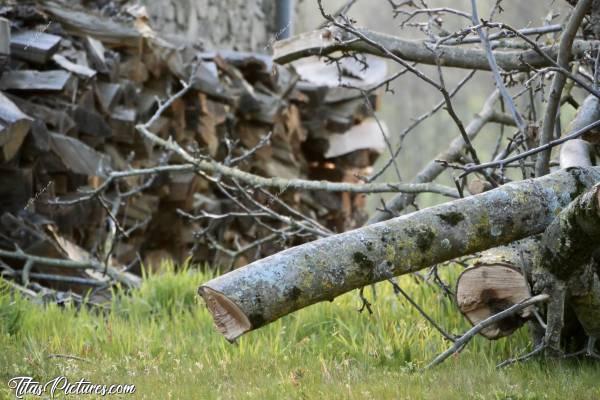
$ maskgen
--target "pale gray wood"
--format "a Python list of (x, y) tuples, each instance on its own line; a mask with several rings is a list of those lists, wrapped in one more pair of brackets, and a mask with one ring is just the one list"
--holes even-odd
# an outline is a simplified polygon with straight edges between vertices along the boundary
[(40, 64), (46, 63), (57, 51), (61, 40), (60, 36), (50, 34), (40, 31), (22, 31), (13, 35), (11, 39), (11, 51), (13, 56), (29, 62)]
[(600, 166), (586, 169), (563, 170), (538, 179), (511, 183), (481, 194), (432, 207), (380, 223), (371, 225), (295, 247), (258, 261), (209, 281), (200, 287), (199, 292), (212, 312), (218, 329), (228, 340), (233, 340), (245, 332), (265, 325), (289, 313), (321, 301), (331, 300), (348, 291), (395, 276), (405, 274), (454, 258), (506, 244), (544, 231), (558, 213), (583, 191), (600, 181)]
[(62, 70), (39, 71), (33, 70), (20, 70), (16, 71), (8, 71), (3, 74), (0, 80), (0, 90), (31, 91), (55, 91), (59, 92), (64, 90), (71, 77), (69, 72)]

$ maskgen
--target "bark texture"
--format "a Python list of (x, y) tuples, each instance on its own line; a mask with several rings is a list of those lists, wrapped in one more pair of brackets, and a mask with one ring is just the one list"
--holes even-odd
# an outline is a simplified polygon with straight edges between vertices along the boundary
[[(387, 57), (385, 53), (349, 33), (337, 28), (329, 27), (302, 34), (276, 43), (274, 47), (274, 57), (276, 62), (286, 63), (312, 55), (324, 56), (339, 51), (353, 51)], [(382, 33), (363, 29), (357, 29), (360, 33), (371, 40), (380, 44), (397, 56), (408, 62), (436, 65), (436, 54), (422, 41), (408, 40)], [(480, 49), (441, 45), (437, 47), (440, 66), (482, 70), (491, 70), (485, 51)], [(532, 49), (523, 51), (494, 51), (494, 56), (501, 70), (510, 71), (526, 71), (532, 68), (540, 68), (550, 66), (549, 60)], [(571, 56), (577, 58), (595, 49), (597, 42), (592, 41), (574, 40)], [(549, 58), (556, 59), (558, 52), (558, 46), (546, 46), (541, 49)]]
[(562, 352), (563, 333), (566, 305), (570, 305), (587, 335), (594, 338), (600, 337), (600, 284), (598, 277), (597, 261), (592, 258), (600, 246), (600, 185), (596, 186), (578, 197), (555, 218), (542, 235), (540, 252), (536, 259), (536, 269), (534, 273), (535, 291), (548, 293), (551, 297), (548, 307), (545, 343), (550, 354), (558, 354)]
[(512, 242), (544, 231), (558, 213), (581, 193), (600, 181), (600, 168), (564, 170), (538, 179), (512, 183), (479, 195), (458, 200), (383, 222), (295, 247), (253, 263), (212, 280), (201, 286), (199, 290), (214, 318), (218, 329), (229, 340), (233, 340), (247, 331), (261, 327), (289, 313), (321, 301), (330, 300), (348, 291), (395, 276), (418, 270), (430, 265)]
[[(584, 139), (576, 139), (565, 142), (560, 149), (560, 164), (561, 168), (576, 167), (587, 167), (592, 165), (592, 161), (590, 145), (585, 139), (593, 135), (597, 135), (597, 132), (592, 131), (588, 135), (584, 135)], [(600, 106), (598, 98), (590, 94), (579, 108), (575, 117), (568, 127), (568, 132), (573, 132), (582, 128), (600, 119)]]

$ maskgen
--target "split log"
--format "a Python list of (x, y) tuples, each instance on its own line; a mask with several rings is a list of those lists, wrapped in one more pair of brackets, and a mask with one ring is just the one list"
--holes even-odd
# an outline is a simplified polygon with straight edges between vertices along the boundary
[(295, 247), (258, 261), (210, 281), (200, 287), (199, 291), (214, 319), (217, 329), (230, 341), (249, 331), (265, 325), (289, 313), (321, 301), (330, 300), (348, 291), (395, 276), (415, 271), (431, 265), (509, 243), (544, 231), (558, 213), (583, 191), (600, 181), (600, 168), (594, 168), (563, 170), (541, 178), (512, 183), (484, 193), (422, 210), (414, 213)]
[(10, 161), (16, 154), (20, 148), (31, 126), (32, 118), (25, 114), (8, 98), (0, 92), (0, 162)]
[(63, 25), (70, 33), (84, 37), (88, 35), (116, 47), (130, 47), (137, 48), (141, 43), (141, 39), (142, 35), (132, 27), (104, 18), (78, 10), (70, 9), (60, 2), (48, 1), (43, 1), (42, 7), (45, 12), (49, 13), (52, 17)]
[(71, 73), (61, 70), (41, 71), (29, 70), (21, 70), (17, 71), (8, 71), (3, 74), (0, 80), (0, 90), (27, 91), (43, 91), (60, 92), (64, 90), (71, 78)]
[(16, 34), (12, 37), (10, 42), (11, 48), (11, 54), (16, 57), (23, 60), (39, 64), (45, 64), (57, 51), (62, 37), (38, 31), (24, 31)]
[(96, 71), (86, 66), (77, 64), (71, 61), (62, 55), (56, 54), (51, 58), (55, 63), (67, 71), (72, 73), (82, 78), (90, 79), (96, 76)]

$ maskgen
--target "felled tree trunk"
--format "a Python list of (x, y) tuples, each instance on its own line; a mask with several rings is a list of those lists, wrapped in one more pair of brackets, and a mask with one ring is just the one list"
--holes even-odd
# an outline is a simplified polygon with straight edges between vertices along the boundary
[(541, 249), (536, 261), (536, 269), (534, 273), (535, 289), (539, 292), (545, 292), (551, 295), (551, 301), (548, 306), (547, 325), (545, 343), (551, 351), (560, 352), (565, 310), (566, 303), (571, 306), (587, 335), (594, 338), (600, 337), (600, 284), (598, 277), (597, 262), (592, 258), (600, 247), (600, 185), (593, 188), (580, 196), (561, 212), (545, 231), (541, 240)]
[(390, 220), (292, 248), (253, 263), (212, 280), (201, 286), (199, 292), (205, 301), (219, 331), (230, 341), (247, 332), (265, 325), (289, 313), (321, 301), (330, 300), (350, 290), (458, 257), (509, 243), (544, 231), (558, 213), (582, 192), (600, 180), (600, 167), (557, 172), (538, 179), (512, 183), (479, 195), (461, 199)]
[[(528, 283), (534, 285), (534, 292), (545, 292), (551, 296), (547, 311), (547, 330), (539, 334), (539, 325), (532, 323), (535, 343), (539, 343), (543, 337), (550, 354), (560, 354), (567, 344), (576, 344), (586, 336), (593, 338), (600, 337), (600, 270), (597, 257), (600, 246), (600, 185), (580, 196), (561, 212), (540, 237), (530, 238), (483, 252), (481, 256), (470, 261), (471, 267), (465, 270), (457, 282), (457, 303), (459, 308), (471, 322), (475, 324), (530, 297)], [(532, 309), (526, 309), (520, 313), (485, 328), (480, 333), (488, 339), (497, 339), (508, 335), (532, 318)]]
[[(582, 324), (589, 335), (600, 335), (600, 299), (597, 295), (599, 280), (589, 259), (594, 247), (591, 243), (573, 238), (574, 231), (556, 223), (552, 224), (544, 236), (547, 243), (541, 244), (539, 238), (530, 238), (504, 246), (488, 250), (468, 263), (472, 266), (464, 271), (457, 283), (457, 304), (462, 313), (474, 324), (510, 307), (530, 296), (526, 282), (533, 285), (533, 260), (548, 265), (539, 268), (535, 279), (542, 279), (537, 285), (549, 291), (554, 282), (555, 296), (551, 299), (550, 318), (560, 324), (558, 331), (563, 330), (564, 321), (571, 321), (562, 336), (580, 335)], [(560, 168), (585, 167), (593, 166), (589, 142), (599, 134), (594, 131), (587, 133), (583, 139), (570, 140), (562, 145), (560, 151)], [(488, 327), (480, 332), (485, 337), (493, 340), (509, 335), (533, 317), (530, 308)], [(600, 119), (600, 104), (595, 96), (589, 95), (579, 108), (567, 131), (576, 131)], [(582, 199), (577, 199), (575, 204), (564, 211), (559, 219), (577, 225), (576, 218), (582, 219)], [(537, 322), (531, 321), (534, 342), (539, 343), (545, 334)], [(561, 284), (547, 268), (558, 268), (564, 276)], [(545, 338), (555, 340), (554, 346), (559, 347), (561, 340), (559, 331)], [(564, 259), (558, 260), (544, 256), (542, 252), (548, 249)], [(570, 251), (560, 246), (573, 246), (573, 240), (581, 245)], [(588, 200), (584, 207), (594, 207)], [(562, 287), (565, 293), (556, 293)], [(561, 303), (568, 302), (567, 307)]]

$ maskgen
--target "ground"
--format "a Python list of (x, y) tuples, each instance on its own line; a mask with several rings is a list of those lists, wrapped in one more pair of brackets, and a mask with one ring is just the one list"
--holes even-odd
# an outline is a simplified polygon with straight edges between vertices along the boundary
[[(32, 376), (42, 382), (63, 375), (74, 381), (84, 378), (94, 383), (111, 384), (136, 384), (136, 394), (112, 398), (168, 399), (570, 399), (600, 399), (600, 366), (587, 362), (574, 361), (555, 363), (533, 362), (500, 370), (494, 366), (506, 358), (528, 351), (527, 331), (523, 329), (512, 337), (493, 342), (477, 337), (465, 351), (432, 371), (420, 372), (419, 368), (448, 345), (403, 299), (396, 298), (388, 286), (379, 286), (377, 299), (373, 303), (373, 315), (356, 312), (359, 304), (356, 294), (349, 294), (331, 302), (312, 306), (243, 337), (237, 345), (230, 345), (214, 330), (209, 314), (196, 296), (197, 286), (210, 277), (205, 274), (188, 270), (149, 277), (141, 289), (127, 297), (116, 296), (109, 313), (101, 316), (94, 312), (54, 306), (45, 308), (11, 296), (5, 286), (0, 289), (0, 398), (14, 398), (7, 385), (8, 380), (16, 376)], [(439, 321), (452, 332), (463, 332), (469, 325), (449, 301), (440, 296), (435, 288), (406, 276), (400, 284)]]

